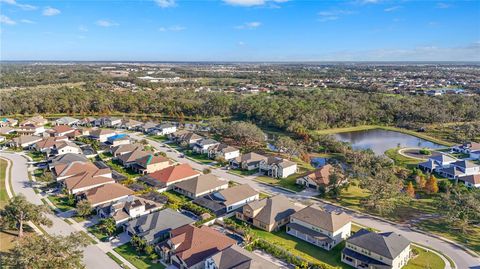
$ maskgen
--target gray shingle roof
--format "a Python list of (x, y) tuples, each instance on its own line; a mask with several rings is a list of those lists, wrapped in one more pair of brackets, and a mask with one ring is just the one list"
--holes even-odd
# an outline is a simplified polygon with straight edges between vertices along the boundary
[(393, 259), (399, 255), (403, 250), (409, 246), (411, 242), (401, 235), (391, 232), (381, 233), (377, 233), (373, 232), (363, 229), (361, 229), (349, 238), (347, 242), (375, 253), (388, 258)]
[(260, 212), (253, 218), (263, 223), (272, 224), (286, 218), (294, 213), (301, 208), (294, 205), (289, 199), (282, 195), (275, 195), (277, 196), (270, 197), (257, 201), (252, 202), (247, 205), (251, 207), (254, 210), (258, 208), (261, 208)]
[(247, 251), (236, 245), (232, 245), (232, 246), (216, 254), (212, 257), (218, 269), (270, 269), (281, 268), (276, 265), (264, 259), (259, 256)]
[(176, 187), (196, 195), (228, 184), (228, 182), (224, 180), (219, 179), (219, 178), (212, 174), (207, 174), (205, 175), (201, 175), (195, 178), (184, 181), (179, 182), (175, 184)]
[(323, 229), (332, 232), (336, 231), (350, 222), (352, 218), (344, 212), (340, 213), (332, 212), (328, 212), (322, 209), (315, 206), (309, 206), (299, 211), (292, 215), (292, 217), (301, 221)]

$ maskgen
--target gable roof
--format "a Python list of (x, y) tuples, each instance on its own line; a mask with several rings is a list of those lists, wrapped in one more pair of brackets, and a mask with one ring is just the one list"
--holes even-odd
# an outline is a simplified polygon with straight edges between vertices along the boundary
[(266, 260), (261, 257), (242, 248), (237, 245), (233, 245), (220, 252), (211, 257), (215, 263), (217, 269), (271, 269), (280, 268), (280, 267)]
[(387, 258), (392, 259), (396, 258), (403, 250), (409, 246), (411, 242), (401, 235), (391, 232), (381, 233), (377, 233), (369, 231), (365, 229), (362, 229), (358, 231), (347, 240), (347, 242), (370, 251), (380, 255)]
[(236, 241), (229, 237), (216, 231), (209, 227), (203, 226), (200, 228), (190, 225), (185, 225), (171, 231), (171, 237), (170, 241), (177, 246), (175, 250), (175, 255), (185, 262), (189, 267), (199, 263), (221, 251), (237, 243)]
[(45, 149), (50, 148), (54, 146), (56, 142), (63, 140), (67, 140), (68, 138), (65, 136), (59, 136), (55, 137), (49, 137), (45, 138), (35, 144), (38, 149)]
[(250, 207), (254, 210), (261, 208), (255, 217), (253, 218), (263, 223), (272, 224), (279, 221), (284, 219), (293, 214), (301, 208), (296, 206), (286, 197), (282, 195), (276, 195), (276, 196), (265, 198), (261, 200), (252, 202), (246, 205)]
[(451, 164), (457, 166), (464, 168), (471, 168), (479, 166), (479, 165), (476, 164), (470, 161), (466, 160), (459, 160)]
[(240, 150), (236, 148), (223, 143), (222, 143), (215, 146), (210, 149), (217, 152), (228, 153), (238, 151)]
[(136, 163), (141, 166), (145, 168), (149, 165), (166, 162), (170, 162), (168, 158), (159, 155), (155, 155), (151, 153), (147, 155), (146, 155), (135, 160)]
[(258, 161), (267, 160), (268, 157), (258, 154), (254, 152), (251, 152), (249, 153), (244, 154), (234, 159), (238, 162), (253, 162)]
[(128, 230), (136, 235), (144, 237), (148, 243), (152, 241), (160, 234), (185, 225), (194, 223), (194, 220), (180, 213), (169, 208), (148, 214), (135, 219), (128, 222)]
[(477, 175), (471, 175), (460, 177), (459, 180), (461, 180), (465, 182), (467, 182), (471, 184), (476, 185), (480, 184), (480, 174), (475, 174)]
[(253, 196), (258, 195), (258, 192), (253, 189), (249, 184), (243, 184), (241, 185), (233, 186), (233, 187), (222, 190), (220, 190), (215, 196), (219, 196), (222, 198), (223, 202), (227, 207), (230, 205), (246, 199)]
[(116, 183), (110, 183), (112, 184), (107, 184), (94, 188), (88, 190), (83, 193), (92, 206), (108, 202), (112, 200), (118, 199), (122, 197), (135, 194), (134, 192), (120, 184)]
[(52, 127), (51, 131), (54, 133), (61, 133), (72, 132), (75, 130), (68, 125), (58, 125), (53, 127)]
[(100, 135), (115, 134), (115, 131), (114, 130), (104, 129), (94, 129), (96, 130), (91, 130), (90, 133), (91, 136), (99, 137)]
[(135, 150), (121, 155), (117, 157), (120, 160), (124, 163), (134, 162), (135, 160), (151, 155), (151, 153), (149, 150), (148, 152), (138, 148)]
[(190, 165), (186, 164), (179, 164), (181, 165), (171, 166), (163, 169), (147, 175), (147, 176), (156, 180), (163, 183), (170, 183), (174, 182), (198, 175), (200, 175), (200, 173), (192, 169)]
[(430, 159), (434, 160), (440, 163), (453, 162), (457, 161), (458, 160), (448, 155), (442, 153), (438, 155), (430, 157)]
[(114, 154), (114, 155), (123, 153), (130, 152), (137, 150), (140, 150), (144, 148), (144, 146), (140, 144), (136, 143), (132, 144), (124, 144), (116, 146), (112, 148), (111, 149), (112, 154)]
[(110, 177), (105, 174), (111, 173), (110, 169), (100, 169), (96, 172), (90, 172), (86, 171), (69, 178), (65, 179), (64, 183), (65, 183), (67, 189), (71, 191), (75, 189), (78, 189), (101, 184), (114, 183), (115, 181)]
[(87, 157), (81, 154), (67, 153), (65, 154), (56, 156), (50, 159), (49, 162), (51, 162), (54, 168), (56, 165), (63, 164), (68, 164), (74, 162), (84, 162), (84, 163), (89, 161)]
[(94, 172), (99, 169), (92, 163), (90, 162), (76, 161), (74, 161), (70, 163), (62, 163), (56, 164), (53, 168), (55, 174), (60, 177), (67, 176), (69, 176), (81, 173), (86, 171), (90, 172)]
[(302, 177), (307, 177), (319, 185), (328, 185), (329, 183), (329, 179), (333, 166), (329, 164), (326, 165), (313, 171), (308, 172), (301, 176)]
[(176, 183), (175, 186), (186, 191), (194, 194), (198, 194), (203, 193), (208, 191), (228, 184), (227, 180), (222, 180), (212, 174), (207, 174), (205, 175), (201, 175), (192, 179), (187, 180)]
[(316, 206), (312, 205), (299, 211), (292, 215), (292, 217), (301, 221), (323, 229), (333, 233), (347, 224), (351, 222), (352, 218), (344, 212), (340, 213), (334, 212), (328, 212)]
[(38, 136), (26, 135), (22, 135), (18, 137), (16, 137), (12, 139), (15, 143), (20, 144), (32, 143), (37, 142), (42, 140), (42, 138)]

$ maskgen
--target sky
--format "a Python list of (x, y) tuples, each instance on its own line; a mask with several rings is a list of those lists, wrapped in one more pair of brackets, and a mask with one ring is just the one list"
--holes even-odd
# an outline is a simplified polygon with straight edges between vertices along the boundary
[(0, 60), (64, 60), (93, 61), (300, 61), (480, 61), (480, 1), (426, 1), (357, 0), (335, 1), (313, 0), (93, 0), (24, 1), (20, 0), (0, 0)]

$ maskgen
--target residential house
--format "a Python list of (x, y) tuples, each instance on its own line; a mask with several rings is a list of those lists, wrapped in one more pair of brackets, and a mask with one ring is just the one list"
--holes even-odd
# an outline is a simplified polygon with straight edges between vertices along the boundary
[(425, 171), (430, 173), (435, 172), (439, 172), (443, 169), (451, 167), (451, 164), (457, 161), (457, 159), (446, 154), (440, 154), (431, 157), (425, 162), (420, 163), (418, 164), (419, 168)]
[(123, 166), (127, 168), (128, 168), (132, 167), (135, 163), (137, 159), (145, 157), (150, 155), (153, 153), (150, 151), (145, 151), (142, 149), (137, 149), (137, 150), (125, 153), (114, 158), (116, 160)]
[(406, 265), (411, 257), (411, 242), (401, 235), (392, 232), (380, 233), (371, 232), (365, 229), (361, 229), (354, 234), (350, 238), (346, 240), (346, 245), (342, 252), (341, 261), (355, 268), (364, 269), (382, 268), (389, 269), (399, 269)]
[(86, 117), (84, 118), (80, 120), (79, 119), (78, 125), (85, 126), (94, 126), (95, 124), (96, 118), (92, 117)]
[(88, 158), (85, 156), (81, 154), (74, 154), (66, 153), (68, 154), (54, 156), (49, 158), (48, 161), (50, 171), (51, 170), (53, 170), (55, 166), (60, 165), (67, 165), (76, 162), (85, 163), (89, 162)]
[(49, 151), (54, 147), (55, 143), (57, 143), (61, 141), (68, 141), (68, 138), (64, 136), (62, 137), (50, 137), (44, 138), (40, 141), (31, 146), (31, 147), (37, 151), (45, 152)]
[(35, 125), (42, 126), (47, 124), (49, 122), (43, 116), (39, 115), (35, 116), (28, 118), (20, 123), (20, 126), (31, 125)]
[(236, 158), (240, 156), (240, 152), (237, 148), (221, 143), (208, 149), (208, 157), (214, 159), (218, 158), (222, 158), (228, 161), (232, 159)]
[(282, 267), (280, 267), (252, 252), (250, 252), (242, 248), (237, 245), (233, 245), (205, 260), (205, 269), (271, 269), (278, 269)]
[(330, 250), (338, 244), (349, 237), (351, 233), (351, 224), (352, 218), (348, 215), (346, 213), (328, 212), (318, 207), (312, 205), (297, 212), (290, 217), (290, 222), (287, 226), (287, 233), (314, 245), (321, 247), (327, 250)]
[(83, 171), (68, 178), (64, 179), (63, 184), (68, 192), (70, 194), (74, 194), (92, 189), (101, 186), (105, 184), (115, 183), (114, 179), (112, 179), (112, 173), (110, 169), (98, 169), (94, 171)]
[(294, 162), (278, 157), (270, 157), (261, 161), (259, 165), (259, 171), (266, 174), (268, 176), (275, 178), (286, 178), (291, 175), (295, 174), (297, 171), (297, 164)]
[(309, 171), (302, 175), (298, 178), (296, 180), (296, 184), (319, 190), (323, 188), (324, 189), (327, 187), (330, 181), (329, 178), (333, 170), (333, 166), (329, 164), (328, 164), (316, 169), (313, 171)]
[(209, 148), (216, 146), (220, 144), (218, 141), (212, 139), (206, 138), (199, 140), (193, 144), (193, 151), (200, 154), (208, 154), (209, 150)]
[(193, 203), (209, 209), (214, 212), (217, 216), (232, 212), (251, 202), (259, 199), (259, 193), (253, 189), (250, 185), (246, 184), (238, 185), (194, 199)]
[(27, 135), (21, 135), (21, 136), (13, 138), (12, 141), (12, 145), (16, 147), (25, 148), (29, 147), (41, 141), (43, 138), (39, 136)]
[(141, 124), (140, 130), (145, 133), (149, 133), (153, 131), (154, 131), (154, 130), (157, 126), (158, 124), (154, 122), (148, 121), (150, 122), (147, 122), (142, 125)]
[(442, 175), (450, 179), (457, 179), (461, 177), (480, 174), (480, 165), (478, 165), (470, 161), (466, 160), (459, 160), (457, 161), (452, 163), (447, 167), (443, 168), (439, 171), (441, 175)]
[(0, 127), (12, 127), (17, 125), (18, 124), (18, 120), (11, 118), (1, 118), (0, 121)]
[(170, 123), (162, 123), (154, 128), (154, 130), (152, 134), (159, 135), (166, 135), (174, 133), (177, 131), (177, 127), (174, 125)]
[(480, 188), (480, 174), (474, 174), (476, 175), (471, 175), (463, 176), (458, 178), (459, 181), (464, 182), (464, 183), (467, 187), (471, 187)]
[(276, 230), (285, 225), (289, 222), (290, 216), (301, 209), (293, 203), (286, 197), (282, 195), (276, 195), (276, 196), (265, 198), (261, 200), (253, 201), (243, 206), (242, 211), (236, 212), (236, 218), (249, 223), (258, 228), (270, 232)]
[(463, 144), (454, 146), (452, 148), (453, 151), (462, 153), (469, 154), (473, 151), (477, 151), (480, 150), (480, 143), (472, 142), (468, 142)]
[(170, 231), (186, 225), (193, 224), (195, 220), (169, 208), (167, 208), (160, 211), (156, 211), (131, 220), (124, 224), (125, 229), (128, 235), (133, 236), (135, 235), (145, 240), (149, 244), (154, 244), (166, 240), (170, 235)]
[(109, 139), (108, 138), (116, 135), (116, 132), (112, 130), (104, 129), (97, 129), (90, 131), (90, 133), (89, 138), (97, 140), (100, 142), (105, 142)]
[(110, 184), (105, 184), (76, 194), (77, 199), (86, 199), (90, 204), (94, 208), (105, 204), (127, 199), (130, 196), (134, 194), (134, 192), (126, 187), (120, 184), (116, 183), (112, 183)]
[(15, 129), (16, 133), (20, 134), (21, 135), (40, 135), (44, 133), (45, 131), (45, 129), (43, 125), (39, 125), (29, 124), (27, 125), (22, 125), (18, 127)]
[(139, 128), (143, 124), (142, 122), (131, 119), (124, 119), (121, 124), (120, 127), (120, 128), (128, 130), (135, 130)]
[(152, 153), (149, 154), (144, 156), (136, 159), (131, 167), (137, 173), (145, 175), (146, 174), (153, 173), (160, 170), (164, 169), (174, 164), (167, 158), (160, 155), (155, 155)]
[(110, 148), (110, 152), (113, 156), (115, 158), (120, 156), (121, 155), (138, 150), (140, 150), (144, 149), (144, 146), (140, 144), (134, 143), (136, 144), (127, 144), (115, 146)]
[(203, 175), (200, 175), (194, 178), (176, 183), (174, 185), (173, 190), (192, 199), (221, 190), (228, 188), (228, 181), (219, 178), (212, 174), (207, 174)]
[(76, 144), (70, 141), (58, 141), (57, 143), (56, 141), (50, 153), (53, 155), (60, 155), (69, 153), (78, 154), (82, 154), (82, 149)]
[[(71, 177), (84, 172), (98, 173), (98, 167), (94, 164), (87, 160), (85, 161), (78, 161), (76, 160), (71, 162), (65, 163), (55, 163), (51, 168), (52, 173), (56, 180), (57, 181), (62, 181), (67, 178)], [(105, 174), (112, 171), (106, 167), (101, 169), (105, 171), (100, 174)]]
[(197, 177), (201, 174), (194, 170), (187, 164), (181, 164), (174, 166), (170, 166), (168, 167), (150, 174), (148, 174), (138, 179), (139, 180), (161, 192), (167, 190), (172, 189), (174, 184), (183, 181)]
[(471, 151), (470, 154), (470, 158), (473, 160), (480, 160), (480, 150), (474, 150), (476, 151)]
[(78, 119), (76, 119), (72, 117), (70, 117), (66, 116), (68, 117), (63, 117), (56, 120), (54, 122), (55, 125), (65, 125), (72, 126), (76, 125), (81, 121)]
[(121, 123), (122, 125), (122, 120), (121, 118), (111, 117), (103, 117), (95, 120), (94, 125), (97, 126), (114, 128), (115, 127), (120, 127)]
[(200, 228), (190, 225), (185, 225), (170, 231), (170, 239), (158, 246), (157, 248), (163, 261), (173, 265), (180, 269), (203, 269), (205, 266), (205, 261), (218, 253), (231, 246), (236, 244), (236, 241), (225, 235), (218, 232), (207, 226), (201, 226)]
[[(123, 201), (118, 201), (104, 206), (98, 209), (98, 216), (101, 218), (113, 218), (115, 221), (117, 226), (126, 222), (133, 219), (150, 214), (151, 213), (160, 210), (164, 205), (164, 204), (149, 200), (139, 197), (132, 196)], [(138, 218), (136, 221), (138, 222)]]
[(183, 130), (182, 131), (178, 131), (174, 133), (169, 134), (169, 139), (175, 141), (180, 144), (182, 142), (187, 144), (191, 147), (197, 142), (203, 139), (203, 137), (192, 132)]
[(250, 171), (253, 170), (259, 169), (261, 161), (267, 161), (268, 157), (252, 152), (245, 154), (230, 160), (230, 166), (233, 168), (237, 168)]
[(54, 137), (62, 137), (74, 132), (76, 130), (67, 125), (59, 125), (55, 126), (46, 132), (51, 136)]
[(107, 138), (106, 144), (107, 144), (111, 147), (115, 147), (121, 145), (130, 144), (130, 138), (128, 135), (124, 134), (117, 134)]
[(0, 127), (0, 134), (5, 134), (3, 135), (11, 134), (15, 132), (15, 129), (11, 127), (7, 126), (3, 127)]

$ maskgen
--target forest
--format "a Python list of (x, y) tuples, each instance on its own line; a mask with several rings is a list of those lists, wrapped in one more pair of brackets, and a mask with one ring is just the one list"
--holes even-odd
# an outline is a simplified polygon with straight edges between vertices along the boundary
[(132, 91), (114, 92), (97, 89), (92, 82), (82, 87), (61, 87), (57, 89), (25, 89), (4, 91), (0, 96), (0, 115), (43, 113), (44, 114), (65, 113), (85, 114), (134, 113), (148, 114), (157, 113), (172, 117), (182, 117), (186, 116), (209, 117), (217, 116), (252, 121), (264, 127), (271, 127), (299, 133), (303, 130), (315, 130), (329, 128), (354, 126), (368, 124), (381, 124), (420, 128), (422, 124), (473, 121), (480, 120), (480, 96), (446, 95), (432, 98), (428, 96), (394, 95), (379, 93), (368, 93), (350, 90), (334, 89), (292, 90), (270, 94), (238, 95), (225, 93), (197, 92), (178, 89), (160, 89), (153, 91)]

